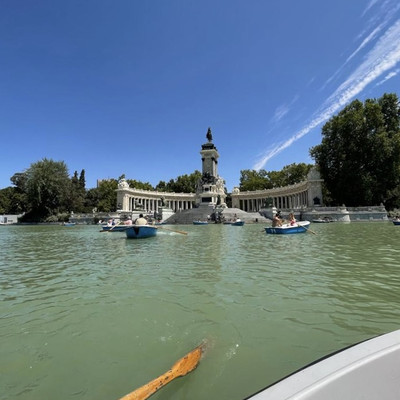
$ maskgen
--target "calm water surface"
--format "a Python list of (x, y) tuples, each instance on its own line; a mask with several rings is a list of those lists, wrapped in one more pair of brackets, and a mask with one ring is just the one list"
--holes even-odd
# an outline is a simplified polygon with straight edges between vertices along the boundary
[(155, 239), (127, 240), (124, 233), (100, 233), (97, 226), (13, 226), (0, 228), (0, 399), (83, 399), (112, 400), (120, 397), (168, 370), (174, 362), (204, 340), (208, 347), (198, 368), (187, 376), (174, 381), (154, 395), (153, 399), (228, 400), (242, 399), (321, 356), (367, 338), (400, 328), (400, 227), (388, 222), (381, 223), (313, 224), (310, 228), (317, 234), (265, 235), (262, 224), (239, 227), (219, 225), (197, 226), (165, 226), (169, 229), (187, 230), (187, 236), (161, 229)]

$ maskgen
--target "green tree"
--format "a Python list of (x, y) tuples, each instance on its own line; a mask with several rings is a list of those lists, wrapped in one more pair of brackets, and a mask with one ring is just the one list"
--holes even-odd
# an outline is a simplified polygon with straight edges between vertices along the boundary
[(379, 204), (383, 201), (390, 210), (398, 201), (397, 191), (400, 181), (400, 137), (399, 102), (397, 96), (393, 94), (385, 94), (379, 100), (367, 99), (363, 104), (360, 100), (355, 100), (347, 106), (337, 115), (332, 117), (322, 128), (322, 134), (323, 138), (321, 144), (310, 149), (310, 154), (318, 166), (328, 192), (331, 197), (332, 204), (345, 204), (349, 206), (358, 206)]
[(86, 194), (85, 185), (84, 170), (82, 170), (79, 179), (78, 176), (78, 172), (76, 171), (71, 179), (71, 183), (70, 190), (68, 198), (68, 210), (76, 212), (84, 212), (84, 206)]
[(14, 185), (0, 190), (0, 213), (9, 214), (21, 214), (27, 210), (27, 197), (25, 193), (25, 181), (26, 181), (24, 173), (15, 173), (10, 179)]
[(85, 193), (86, 188), (85, 171), (86, 170), (82, 169), (79, 178), (79, 186), (83, 194), (84, 193)]
[(14, 190), (14, 188), (10, 187), (6, 187), (8, 188), (1, 189), (0, 192), (0, 214), (11, 214), (10, 209), (11, 211), (12, 205), (12, 201)]
[(156, 190), (160, 191), (182, 193), (195, 193), (197, 188), (197, 184), (200, 179), (202, 175), (200, 171), (196, 170), (191, 174), (187, 174), (179, 176), (175, 179), (171, 179), (168, 183), (161, 181), (156, 185)]
[(62, 161), (58, 162), (45, 158), (38, 162), (31, 164), (30, 168), (24, 173), (25, 190), (30, 208), (29, 212), (24, 216), (25, 220), (42, 221), (51, 215), (55, 215), (61, 212), (67, 211), (68, 195), (70, 188), (70, 180), (66, 164)]
[(116, 211), (117, 201), (117, 195), (116, 191), (118, 187), (118, 181), (115, 179), (108, 179), (100, 182), (97, 189), (98, 197), (97, 210), (103, 212), (112, 212)]
[(155, 189), (153, 187), (150, 183), (146, 182), (142, 182), (132, 179), (127, 179), (127, 182), (131, 188), (133, 188), (143, 190), (147, 190), (151, 191)]
[(159, 183), (157, 184), (155, 189), (158, 191), (161, 191), (166, 192), (167, 190), (166, 191), (167, 183), (164, 181), (159, 181)]
[(294, 163), (283, 167), (282, 171), (271, 171), (267, 172), (266, 170), (262, 169), (258, 171), (252, 170), (242, 170), (240, 180), (240, 190), (244, 191), (261, 190), (282, 187), (295, 184), (306, 180), (308, 172), (314, 166), (310, 164), (300, 163), (298, 164)]
[(177, 193), (195, 193), (197, 188), (197, 184), (200, 178), (201, 178), (201, 172), (196, 170), (194, 173), (187, 175), (189, 174), (182, 175), (177, 177), (174, 183), (173, 191)]
[(262, 169), (258, 171), (254, 170), (240, 170), (240, 182), (239, 189), (242, 191), (249, 191), (269, 189), (273, 187), (272, 186), (267, 174), (267, 170)]
[(93, 209), (99, 209), (99, 203), (101, 199), (101, 197), (100, 199), (101, 194), (98, 188), (90, 188), (86, 193), (85, 200), (84, 198), (84, 203), (83, 212), (89, 213), (93, 211)]
[[(299, 164), (294, 163), (283, 167), (279, 174), (281, 175), (279, 180), (280, 186), (286, 186), (295, 184), (306, 180), (308, 174), (310, 170), (313, 166), (312, 164), (299, 163)], [(269, 177), (274, 187), (276, 187), (276, 185), (270, 173)]]

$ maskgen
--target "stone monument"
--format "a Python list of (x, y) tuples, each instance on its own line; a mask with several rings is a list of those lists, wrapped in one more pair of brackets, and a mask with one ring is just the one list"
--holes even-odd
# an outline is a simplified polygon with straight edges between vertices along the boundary
[(207, 143), (203, 144), (200, 153), (202, 157), (202, 176), (197, 183), (196, 198), (196, 202), (198, 206), (209, 206), (215, 208), (217, 205), (222, 208), (226, 208), (226, 202), (225, 204), (226, 194), (224, 188), (224, 181), (218, 174), (218, 161), (219, 155), (217, 149), (211, 140), (213, 140), (211, 128), (208, 128), (206, 136), (207, 140)]

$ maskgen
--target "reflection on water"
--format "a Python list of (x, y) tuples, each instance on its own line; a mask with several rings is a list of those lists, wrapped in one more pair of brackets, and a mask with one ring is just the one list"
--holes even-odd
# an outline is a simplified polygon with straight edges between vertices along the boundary
[(96, 226), (13, 226), (0, 228), (0, 375), (1, 399), (42, 399), (46, 398), (115, 399), (164, 372), (179, 358), (203, 340), (207, 340), (207, 351), (198, 369), (183, 379), (175, 381), (154, 396), (159, 399), (241, 399), (309, 362), (328, 353), (372, 336), (399, 328), (400, 322), (400, 228), (389, 223), (313, 224), (316, 234), (286, 235), (265, 235), (262, 225), (229, 226), (219, 225), (176, 227), (189, 232), (187, 236), (160, 229), (156, 238), (128, 241), (123, 233), (100, 233)]

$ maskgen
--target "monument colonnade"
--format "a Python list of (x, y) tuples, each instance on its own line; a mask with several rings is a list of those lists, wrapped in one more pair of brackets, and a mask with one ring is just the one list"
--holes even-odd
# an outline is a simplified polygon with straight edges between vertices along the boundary
[(316, 168), (312, 168), (309, 172), (306, 180), (295, 184), (277, 188), (253, 191), (240, 192), (239, 188), (235, 187), (232, 193), (232, 207), (239, 208), (244, 211), (249, 212), (257, 212), (263, 208), (274, 207), (278, 209), (295, 210), (302, 209), (306, 209), (314, 206), (323, 204), (322, 191), (322, 180), (319, 173)]
[(142, 210), (147, 213), (158, 212), (161, 207), (166, 207), (170, 208), (175, 212), (193, 208), (196, 201), (196, 194), (192, 193), (177, 193), (153, 191), (144, 190), (132, 188), (119, 188), (117, 191), (117, 211), (130, 212), (137, 210)]
[(290, 210), (303, 209), (312, 206), (315, 200), (311, 198), (308, 182), (306, 181), (298, 184), (285, 187), (271, 189), (252, 191), (240, 192), (235, 190), (232, 194), (232, 207), (238, 208), (247, 212), (257, 212), (264, 208), (271, 207), (275, 207), (279, 209), (292, 209)]
[[(236, 186), (232, 193), (232, 207), (240, 209), (247, 212), (257, 212), (264, 208), (273, 207), (290, 210), (306, 209), (315, 205), (322, 205), (322, 180), (319, 175), (315, 170), (311, 170), (305, 181), (296, 184), (278, 188), (252, 191), (241, 192)], [(168, 192), (150, 191), (131, 188), (123, 182), (117, 191), (117, 195), (118, 211), (129, 212), (136, 210), (142, 210), (146, 212), (158, 212), (160, 207), (166, 207), (170, 208), (175, 212), (194, 208), (198, 202), (196, 193), (174, 193)]]

